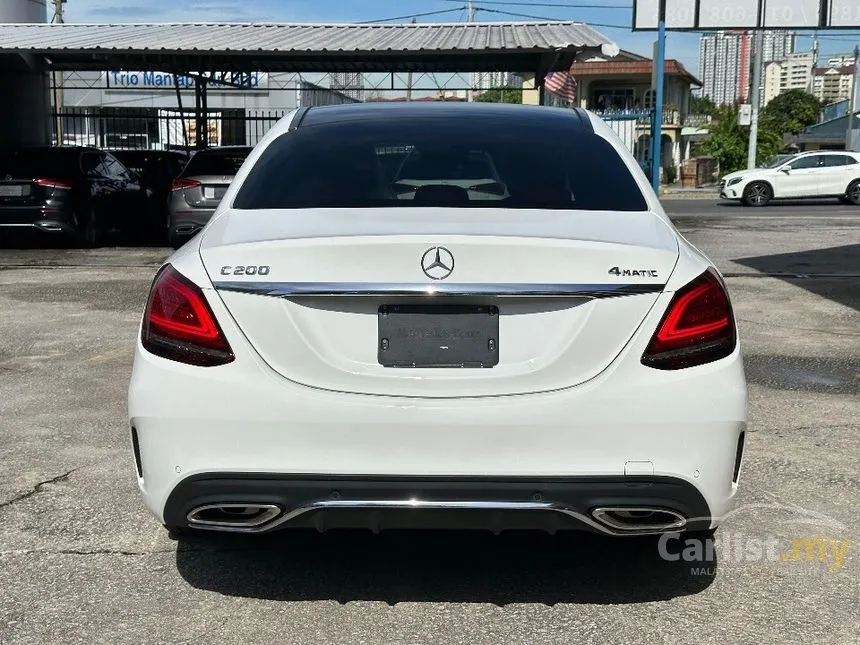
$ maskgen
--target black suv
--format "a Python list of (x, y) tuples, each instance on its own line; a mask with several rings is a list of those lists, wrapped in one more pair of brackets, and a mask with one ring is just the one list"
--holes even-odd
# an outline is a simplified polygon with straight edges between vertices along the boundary
[(0, 154), (0, 230), (35, 230), (47, 233), (71, 236), (87, 246), (101, 246), (107, 232), (126, 232), (136, 227), (146, 206), (146, 194), (141, 190), (137, 177), (112, 155), (101, 150), (83, 147), (28, 147)]

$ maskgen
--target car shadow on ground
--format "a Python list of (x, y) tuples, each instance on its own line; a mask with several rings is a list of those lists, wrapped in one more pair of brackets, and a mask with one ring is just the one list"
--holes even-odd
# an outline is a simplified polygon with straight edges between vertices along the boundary
[(292, 530), (265, 536), (196, 535), (180, 537), (176, 556), (178, 572), (192, 586), (226, 595), (285, 601), (333, 600), (342, 603), (353, 601), (381, 601), (392, 605), (401, 602), (443, 602), (507, 604), (514, 603), (577, 603), (620, 604), (663, 600), (702, 592), (713, 582), (717, 567), (716, 559), (704, 562), (669, 561), (660, 557), (657, 537), (632, 537), (612, 538), (580, 532), (561, 532), (553, 536), (544, 533), (510, 532), (496, 536), (488, 532), (444, 531), (384, 531), (376, 536), (368, 531), (332, 531), (321, 534), (314, 531)]
[(820, 296), (860, 311), (860, 247), (860, 243), (830, 248), (734, 259), (733, 262), (752, 268), (761, 273), (783, 279), (799, 287), (812, 292)]
[(756, 213), (762, 215), (767, 215), (769, 208), (785, 207), (789, 208), (798, 207), (803, 207), (807, 208), (811, 207), (830, 206), (847, 208), (848, 206), (842, 203), (837, 199), (830, 198), (826, 199), (821, 199), (810, 199), (778, 200), (772, 201), (768, 206), (759, 208), (749, 207), (744, 206), (740, 200), (727, 200), (723, 199), (717, 202), (717, 206), (724, 208), (734, 208), (743, 209), (751, 214)]
[[(33, 250), (48, 250), (53, 249), (80, 250), (85, 248), (80, 241), (70, 236), (39, 233), (40, 232), (3, 231), (0, 235), (0, 249)], [(136, 234), (116, 234), (108, 236), (103, 243), (103, 247), (126, 247), (135, 248), (164, 247), (168, 245), (166, 235), (154, 234), (134, 233)]]

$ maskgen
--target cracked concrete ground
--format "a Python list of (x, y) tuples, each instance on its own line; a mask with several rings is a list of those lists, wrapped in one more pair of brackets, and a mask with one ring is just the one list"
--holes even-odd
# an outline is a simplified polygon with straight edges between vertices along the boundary
[[(740, 325), (750, 386), (750, 429), (737, 511), (720, 530), (716, 561), (670, 562), (659, 558), (654, 540), (610, 540), (588, 535), (384, 533), (281, 534), (269, 537), (201, 536), (174, 541), (145, 511), (137, 496), (125, 420), (125, 398), (136, 326), (153, 272), (164, 253), (157, 249), (80, 251), (3, 249), (0, 258), (0, 644), (105, 643), (572, 643), (860, 643), (860, 532), (856, 520), (860, 498), (860, 216), (840, 207), (784, 206), (753, 213), (697, 201), (669, 206), (680, 228), (726, 271)], [(847, 542), (844, 560), (837, 561), (830, 546)], [(776, 546), (775, 558), (755, 550), (770, 541)]]

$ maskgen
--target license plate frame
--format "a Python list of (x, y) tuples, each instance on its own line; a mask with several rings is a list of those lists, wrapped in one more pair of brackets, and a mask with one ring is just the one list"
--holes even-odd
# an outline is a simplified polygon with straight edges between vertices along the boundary
[(378, 330), (377, 347), (379, 364), (385, 367), (402, 368), (491, 368), (499, 363), (499, 309), (493, 305), (397, 305), (381, 305), (378, 310)]

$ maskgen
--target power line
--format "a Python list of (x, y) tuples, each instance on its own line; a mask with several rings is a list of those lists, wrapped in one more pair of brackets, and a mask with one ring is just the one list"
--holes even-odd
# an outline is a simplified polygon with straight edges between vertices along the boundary
[[(581, 8), (596, 9), (629, 10), (633, 8), (630, 4), (617, 5), (597, 4), (581, 4), (559, 3), (550, 3), (546, 2), (540, 3), (517, 1), (481, 0), (480, 4), (488, 5), (507, 6), (520, 6), (548, 8), (581, 9)], [(458, 2), (461, 0), (443, 0), (446, 2)]]
[[(551, 22), (567, 22), (568, 19), (553, 17), (540, 16), (528, 14), (517, 13), (495, 9), (491, 9), (478, 6), (476, 9), (483, 12), (522, 18)], [(587, 25), (605, 28), (614, 28), (629, 30), (632, 28), (629, 24), (625, 25), (609, 24), (587, 21)]]
[(409, 19), (443, 14), (457, 12), (467, 8), (465, 5), (459, 7), (445, 10), (440, 10), (421, 13), (416, 13), (400, 16), (372, 20), (360, 21), (353, 24), (371, 24), (397, 21)]

